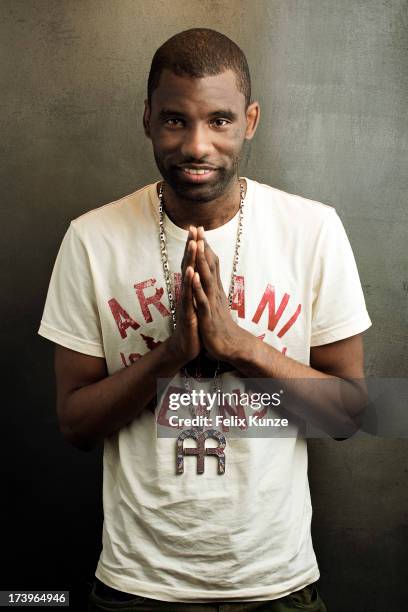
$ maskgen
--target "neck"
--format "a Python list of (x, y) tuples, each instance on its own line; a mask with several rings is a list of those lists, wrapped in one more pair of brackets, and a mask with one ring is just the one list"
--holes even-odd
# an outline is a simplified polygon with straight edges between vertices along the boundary
[[(214, 229), (226, 223), (233, 218), (238, 211), (240, 206), (240, 185), (237, 177), (226, 192), (212, 201), (202, 202), (197, 202), (181, 198), (177, 196), (171, 187), (166, 182), (164, 186), (163, 202), (166, 213), (172, 222), (183, 229), (188, 229), (189, 225), (199, 226), (203, 226), (206, 231)], [(244, 196), (246, 191), (246, 184), (245, 180), (240, 180), (244, 186)], [(157, 191), (159, 190), (160, 182), (157, 186)]]

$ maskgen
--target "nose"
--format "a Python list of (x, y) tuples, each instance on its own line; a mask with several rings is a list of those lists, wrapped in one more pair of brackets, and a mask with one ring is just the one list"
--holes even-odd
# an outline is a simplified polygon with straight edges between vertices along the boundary
[(183, 131), (183, 140), (181, 148), (181, 154), (187, 159), (194, 159), (199, 160), (206, 157), (212, 150), (210, 134), (204, 125), (195, 125), (186, 130)]

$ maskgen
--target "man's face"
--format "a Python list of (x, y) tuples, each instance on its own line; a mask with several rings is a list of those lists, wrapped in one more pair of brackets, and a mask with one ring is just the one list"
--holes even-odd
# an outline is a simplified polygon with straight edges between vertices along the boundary
[(196, 201), (210, 201), (222, 195), (237, 178), (238, 164), (244, 140), (252, 138), (255, 131), (260, 109), (256, 102), (251, 104), (245, 112), (245, 96), (237, 88), (235, 72), (229, 70), (217, 75), (198, 78), (179, 76), (166, 69), (161, 74), (159, 84), (152, 94), (151, 109), (145, 101), (144, 125), (146, 134), (152, 141), (155, 159), (161, 175), (179, 197)]

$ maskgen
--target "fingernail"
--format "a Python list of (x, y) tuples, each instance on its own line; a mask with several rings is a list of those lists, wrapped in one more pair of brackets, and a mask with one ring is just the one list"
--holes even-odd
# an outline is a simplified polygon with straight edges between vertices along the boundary
[(199, 248), (199, 249), (203, 254), (204, 252), (204, 241), (200, 239), (198, 242)]

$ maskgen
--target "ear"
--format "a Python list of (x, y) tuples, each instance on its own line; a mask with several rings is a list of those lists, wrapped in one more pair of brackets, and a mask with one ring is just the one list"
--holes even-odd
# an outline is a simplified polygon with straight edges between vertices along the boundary
[(143, 124), (144, 130), (146, 137), (151, 138), (150, 131), (150, 107), (147, 99), (145, 99), (144, 104), (145, 105), (143, 117)]
[(260, 118), (260, 106), (258, 102), (254, 100), (248, 107), (246, 113), (246, 117), (247, 125), (245, 133), (245, 139), (252, 139), (256, 131)]

